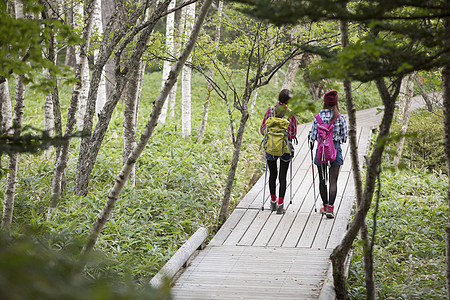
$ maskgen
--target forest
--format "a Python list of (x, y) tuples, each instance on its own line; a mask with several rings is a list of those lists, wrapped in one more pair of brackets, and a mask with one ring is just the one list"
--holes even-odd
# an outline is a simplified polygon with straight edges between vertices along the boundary
[[(340, 110), (348, 117), (351, 164), (355, 174), (356, 207), (344, 238), (331, 257), (337, 299), (450, 299), (450, 226), (449, 222), (450, 114), (450, 1), (386, 1), (290, 0), (176, 1), (46, 0), (4, 0), (0, 2), (0, 203), (2, 211), (0, 243), (0, 299), (170, 299), (170, 285), (156, 290), (148, 282), (198, 228), (207, 227), (210, 240), (244, 196), (264, 173), (265, 161), (260, 145), (262, 138), (258, 128), (268, 107), (275, 104), (280, 89), (290, 89), (294, 95), (289, 104), (301, 123), (308, 123), (321, 108), (324, 91), (336, 89), (341, 98)], [(358, 161), (355, 139), (356, 111), (377, 107), (383, 112), (382, 123), (372, 134), (369, 153), (364, 161)], [(426, 106), (411, 111), (411, 98), (421, 96)], [(345, 259), (351, 252), (353, 257), (348, 276), (344, 272)]]

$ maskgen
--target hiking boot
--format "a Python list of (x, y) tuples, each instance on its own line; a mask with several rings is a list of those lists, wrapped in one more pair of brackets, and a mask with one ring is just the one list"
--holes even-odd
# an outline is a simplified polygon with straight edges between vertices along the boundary
[(285, 214), (286, 211), (283, 206), (285, 205), (281, 204), (278, 204), (277, 203), (276, 214)]
[(334, 212), (334, 205), (327, 205), (326, 212), (326, 217), (331, 219), (335, 217), (333, 210)]
[(320, 209), (320, 211), (319, 211), (321, 215), (325, 215), (326, 213), (326, 209), (328, 205), (327, 204), (323, 204)]
[(271, 201), (271, 210), (272, 212), (277, 210), (277, 201)]

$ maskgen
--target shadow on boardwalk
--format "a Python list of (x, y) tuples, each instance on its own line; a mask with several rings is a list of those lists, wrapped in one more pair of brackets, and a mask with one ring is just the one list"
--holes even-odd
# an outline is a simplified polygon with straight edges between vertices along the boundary
[[(334, 299), (334, 289), (324, 284), (331, 271), (329, 257), (332, 251), (339, 243), (345, 233), (355, 200), (354, 186), (348, 144), (343, 144), (344, 165), (341, 170), (338, 181), (338, 192), (335, 204), (335, 219), (323, 218), (318, 211), (321, 202), (317, 185), (314, 193), (311, 166), (311, 156), (307, 141), (307, 135), (311, 127), (311, 123), (299, 125), (297, 137), (300, 143), (295, 147), (295, 157), (292, 164), (292, 180), (288, 184), (285, 201), (287, 205), (285, 215), (279, 215), (271, 212), (268, 192), (264, 193), (264, 174), (242, 200), (206, 248), (200, 252), (176, 281), (172, 290), (174, 299)], [(358, 151), (361, 163), (368, 149), (372, 129), (377, 127), (382, 117), (376, 108), (357, 112), (357, 124)], [(417, 107), (421, 104), (416, 98), (412, 107)], [(318, 199), (315, 205), (314, 194)]]

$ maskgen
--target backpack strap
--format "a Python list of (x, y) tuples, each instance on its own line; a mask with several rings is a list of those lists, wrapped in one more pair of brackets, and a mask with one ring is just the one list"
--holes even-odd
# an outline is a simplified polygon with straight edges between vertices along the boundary
[(320, 125), (324, 124), (324, 123), (319, 114), (317, 114), (316, 113), (315, 118), (319, 124)]

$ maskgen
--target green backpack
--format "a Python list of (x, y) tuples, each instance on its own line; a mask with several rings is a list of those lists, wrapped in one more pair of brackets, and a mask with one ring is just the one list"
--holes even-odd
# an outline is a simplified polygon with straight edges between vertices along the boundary
[(290, 153), (290, 150), (288, 144), (287, 128), (289, 127), (290, 122), (286, 119), (273, 116), (273, 108), (271, 108), (271, 116), (266, 121), (266, 127), (265, 136), (262, 143), (266, 152), (274, 156), (281, 156), (285, 153)]

